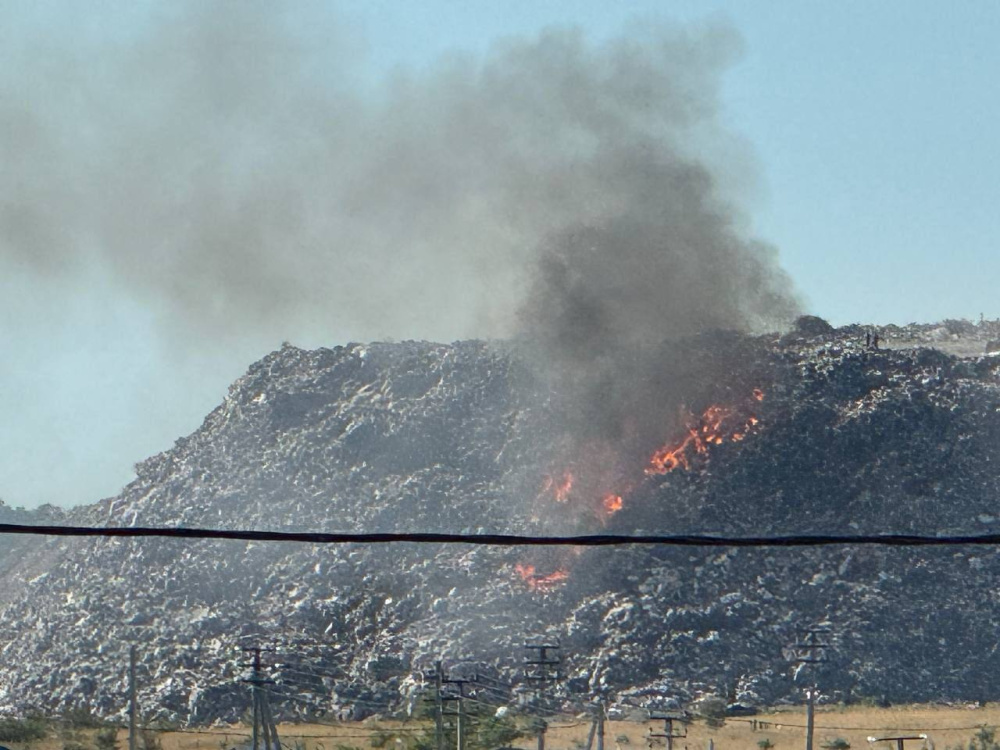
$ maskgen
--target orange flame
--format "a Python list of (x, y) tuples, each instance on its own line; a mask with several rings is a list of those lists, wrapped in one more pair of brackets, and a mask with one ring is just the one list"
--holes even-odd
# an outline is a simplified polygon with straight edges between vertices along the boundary
[[(742, 442), (759, 422), (758, 417), (747, 414), (753, 403), (764, 401), (765, 392), (755, 387), (741, 405), (733, 406), (716, 404), (709, 406), (698, 418), (688, 413), (683, 437), (662, 446), (653, 453), (644, 471), (645, 475), (663, 475), (679, 469), (690, 470), (697, 455), (707, 457), (713, 447), (729, 442)], [(607, 524), (609, 518), (623, 509), (625, 499), (634, 489), (634, 484), (619, 477), (610, 482), (607, 476), (597, 479), (577, 462), (583, 473), (579, 483), (571, 470), (565, 469), (560, 473), (553, 473), (544, 479), (539, 497), (549, 496), (555, 503), (568, 504), (576, 484), (577, 495), (588, 494), (590, 502), (584, 510), (589, 511), (602, 523)], [(549, 592), (569, 579), (569, 571), (563, 568), (544, 575), (537, 572), (534, 565), (518, 563), (514, 567), (521, 580), (533, 591)], [(600, 461), (590, 456), (587, 466), (600, 465)], [(614, 490), (602, 495), (596, 488)]]
[(559, 503), (567, 503), (574, 484), (574, 476), (571, 471), (566, 470), (558, 481), (551, 476), (545, 478), (542, 489), (542, 494), (551, 492), (554, 500)]
[[(749, 432), (759, 421), (755, 416), (749, 416), (742, 425), (730, 427), (727, 423), (731, 423), (738, 412), (735, 408), (719, 405), (712, 405), (707, 408), (696, 424), (692, 426), (693, 417), (689, 417), (689, 425), (684, 438), (665, 445), (652, 454), (648, 467), (644, 470), (647, 475), (666, 474), (680, 468), (690, 470), (692, 456), (708, 454), (709, 446), (721, 445), (727, 441), (740, 442), (744, 440)], [(757, 401), (763, 401), (764, 393), (759, 387), (752, 390), (752, 398)]]
[(687, 453), (689, 446), (694, 445), (694, 450), (699, 453), (703, 453), (706, 449), (696, 431), (689, 430), (688, 435), (679, 443), (671, 445), (666, 445), (657, 450), (650, 459), (650, 466), (645, 470), (645, 474), (666, 474), (682, 466), (686, 470), (690, 470), (690, 463)]
[(568, 572), (564, 570), (558, 570), (552, 573), (545, 575), (536, 573), (535, 565), (515, 564), (515, 569), (522, 579), (532, 590), (545, 592), (550, 591), (566, 581), (569, 576)]
[(620, 495), (608, 494), (602, 499), (602, 506), (609, 517), (621, 510), (623, 506), (623, 500)]
[(709, 406), (702, 416), (701, 420), (702, 424), (701, 429), (702, 434), (708, 436), (711, 442), (715, 439), (724, 422), (733, 415), (734, 411), (732, 408), (718, 405)]

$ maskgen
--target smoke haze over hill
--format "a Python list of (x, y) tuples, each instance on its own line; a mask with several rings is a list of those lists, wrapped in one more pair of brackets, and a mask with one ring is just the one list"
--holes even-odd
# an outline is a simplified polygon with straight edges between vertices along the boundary
[[(768, 251), (743, 239), (713, 188), (713, 174), (691, 152), (710, 141), (719, 74), (739, 48), (733, 33), (723, 28), (646, 30), (595, 46), (572, 28), (497, 43), (484, 60), (459, 54), (417, 72), (399, 71), (374, 89), (362, 85), (349, 37), (316, 7), (259, 3), (173, 4), (154, 13), (126, 38), (64, 37), (58, 44), (6, 39), (0, 142), (6, 177), (0, 185), (0, 250), (7, 265), (25, 274), (59, 277), (97, 268), (125, 291), (158, 308), (160, 324), (190, 343), (259, 330), (288, 337), (300, 330), (349, 330), (355, 336), (442, 337), (507, 335), (513, 331), (513, 316), (540, 266), (544, 288), (572, 292), (574, 309), (609, 290), (616, 317), (586, 332), (574, 321), (572, 336), (649, 335), (652, 322), (669, 314), (680, 329), (785, 311), (786, 289)], [(561, 327), (558, 310), (541, 310), (541, 319)], [(572, 281), (557, 269), (572, 258)], [(712, 296), (714, 315), (695, 300)]]

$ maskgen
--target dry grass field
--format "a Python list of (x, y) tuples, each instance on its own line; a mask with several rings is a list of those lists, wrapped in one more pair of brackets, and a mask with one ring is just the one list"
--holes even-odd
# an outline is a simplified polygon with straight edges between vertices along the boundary
[[(928, 734), (928, 747), (944, 750), (948, 747), (966, 746), (980, 726), (1000, 727), (1000, 704), (988, 704), (983, 707), (954, 707), (921, 705), (886, 708), (862, 707), (821, 707), (816, 712), (815, 750), (837, 739), (846, 740), (854, 750), (895, 750), (895, 744), (883, 743), (870, 747), (867, 738), (871, 736)], [(710, 740), (716, 750), (761, 750), (762, 745), (777, 750), (801, 750), (804, 745), (804, 709), (789, 708), (748, 718), (729, 718), (722, 727), (710, 728), (702, 720), (689, 725), (686, 737), (675, 740), (674, 750), (707, 750)], [(312, 724), (286, 724), (278, 727), (283, 744), (304, 750), (343, 750), (348, 747), (366, 750), (374, 747), (373, 740), (386, 750), (412, 750), (412, 738), (427, 727), (419, 722), (370, 721), (332, 725)], [(248, 727), (237, 727), (157, 733), (162, 750), (227, 750), (249, 742)], [(611, 721), (606, 725), (605, 750), (646, 750), (648, 731), (662, 732), (662, 722)], [(579, 750), (586, 743), (590, 720), (582, 716), (578, 720), (552, 721), (547, 736), (547, 750)], [(14, 750), (63, 750), (67, 739), (54, 736), (27, 746), (7, 743)], [(92, 750), (93, 731), (78, 731), (74, 738), (88, 750)], [(534, 749), (535, 741), (529, 736), (513, 743), (516, 747)], [(118, 744), (119, 750), (127, 749), (127, 733), (121, 730)], [(906, 744), (907, 750), (922, 750), (924, 743), (916, 741)]]
[[(947, 747), (965, 746), (980, 726), (1000, 726), (1000, 703), (976, 709), (921, 705), (895, 707), (884, 709), (869, 707), (818, 707), (815, 720), (814, 747), (818, 750), (835, 739), (845, 739), (854, 750), (895, 750), (895, 743), (879, 743), (869, 748), (868, 737), (875, 736), (928, 734), (928, 746), (943, 750)], [(711, 740), (716, 750), (760, 750), (762, 741), (767, 740), (773, 750), (801, 750), (804, 746), (805, 710), (801, 708), (766, 713), (753, 717), (729, 718), (723, 726), (713, 729), (700, 720), (686, 727), (687, 736), (674, 741), (674, 750), (707, 750)], [(606, 747), (610, 750), (646, 749), (648, 731), (663, 733), (662, 722), (639, 723), (627, 722), (610, 722), (606, 731)], [(576, 739), (585, 741), (588, 726), (551, 731), (548, 745), (555, 750), (574, 750)], [(913, 750), (920, 750), (923, 743), (916, 741), (905, 745)]]

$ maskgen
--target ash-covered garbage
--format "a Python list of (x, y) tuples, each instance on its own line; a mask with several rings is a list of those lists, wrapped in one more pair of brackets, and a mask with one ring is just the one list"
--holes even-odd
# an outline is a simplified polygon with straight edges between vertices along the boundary
[[(784, 650), (802, 626), (829, 621), (837, 637), (820, 678), (827, 695), (912, 700), (999, 698), (989, 676), (1000, 667), (992, 633), (999, 563), (991, 548), (708, 551), (670, 548), (566, 549), (537, 554), (518, 549), (402, 545), (330, 547), (110, 539), (42, 541), (29, 558), (4, 561), (2, 706), (56, 710), (87, 703), (101, 715), (123, 713), (128, 644), (140, 644), (140, 699), (145, 714), (196, 722), (236, 719), (249, 705), (240, 648), (250, 643), (280, 644), (273, 707), (283, 716), (360, 716), (413, 702), (435, 660), (470, 660), (505, 686), (519, 683), (524, 637), (537, 634), (561, 640), (566, 676), (555, 697), (570, 702), (606, 692), (625, 705), (683, 703), (709, 691), (745, 702), (770, 702), (796, 694)], [(995, 531), (1000, 523), (1000, 361), (991, 357), (958, 358), (926, 345), (907, 346), (925, 330), (878, 328), (885, 345), (874, 350), (858, 326), (791, 337), (705, 334), (673, 343), (663, 365), (692, 385), (654, 444), (635, 439), (624, 450), (566, 436), (565, 403), (505, 346), (478, 342), (374, 344), (308, 351), (286, 346), (254, 364), (197, 432), (141, 465), (139, 477), (116, 498), (67, 514), (67, 523), (309, 530), (784, 534), (789, 533), (971, 533)], [(959, 342), (1000, 337), (986, 321)]]

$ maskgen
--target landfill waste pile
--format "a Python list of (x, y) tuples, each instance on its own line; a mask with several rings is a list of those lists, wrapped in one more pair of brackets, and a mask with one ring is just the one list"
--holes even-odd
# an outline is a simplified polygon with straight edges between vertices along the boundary
[[(4, 537), (0, 543), (1, 709), (59, 711), (84, 705), (103, 717), (125, 715), (129, 648), (136, 644), (142, 716), (195, 724), (237, 720), (249, 707), (245, 647), (263, 646), (274, 711), (283, 718), (351, 717), (412, 709), (427, 686), (425, 675), (440, 658), (449, 669), (468, 665), (512, 695), (523, 682), (524, 641), (536, 637), (559, 641), (562, 679), (551, 687), (552, 701), (574, 707), (602, 694), (621, 707), (677, 707), (712, 693), (749, 705), (799, 699), (806, 680), (818, 684), (826, 700), (997, 700), (997, 582), (1000, 564), (993, 547), (680, 548), (676, 547), (545, 548), (420, 545), (304, 545), (210, 540)], [(1000, 358), (986, 353), (1000, 335), (992, 321), (878, 329), (879, 348), (863, 325), (832, 330), (802, 320), (794, 331), (766, 336), (711, 332), (661, 345), (692, 382), (657, 444), (607, 451), (608, 441), (581, 441), (565, 427), (578, 418), (512, 342), (354, 344), (310, 351), (287, 345), (254, 363), (197, 431), (137, 466), (137, 478), (116, 497), (72, 510), (17, 511), (0, 506), (3, 522), (305, 531), (778, 535), (785, 534), (978, 534), (1000, 532)], [(803, 629), (821, 624), (831, 629), (825, 663), (797, 678), (788, 654)]]

